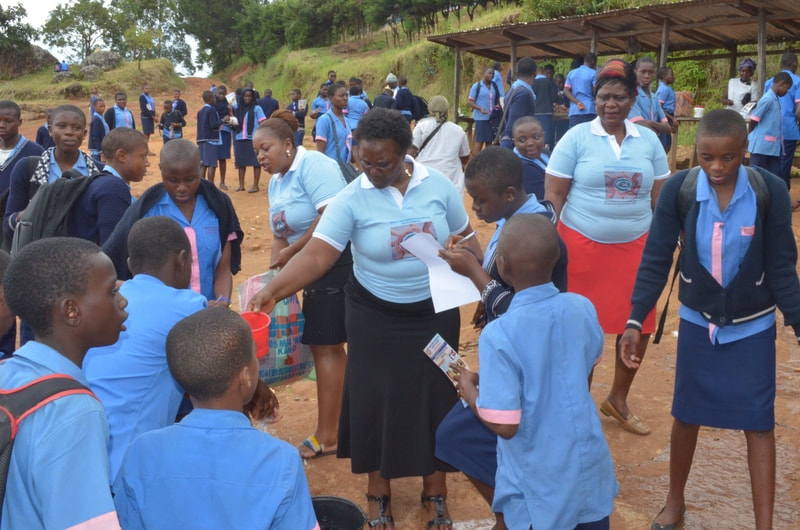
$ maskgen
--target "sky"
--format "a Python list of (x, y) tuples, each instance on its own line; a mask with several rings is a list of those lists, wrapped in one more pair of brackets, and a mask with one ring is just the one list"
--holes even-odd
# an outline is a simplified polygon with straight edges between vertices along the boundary
[[(60, 4), (67, 4), (69, 0), (0, 0), (0, 5), (7, 8), (13, 5), (20, 4), (27, 10), (27, 16), (25, 22), (37, 29), (44, 25), (50, 11)], [(72, 50), (67, 50), (48, 46), (38, 38), (34, 38), (34, 43), (49, 51), (61, 61)], [(197, 70), (193, 75), (197, 77), (206, 77), (211, 73), (206, 69), (201, 70)], [(189, 37), (187, 39), (192, 50), (196, 50), (197, 44), (193, 38)]]

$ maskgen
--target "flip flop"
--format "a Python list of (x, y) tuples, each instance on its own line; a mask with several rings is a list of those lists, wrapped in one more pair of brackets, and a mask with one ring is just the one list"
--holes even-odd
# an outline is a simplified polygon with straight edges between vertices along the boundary
[(240, 186), (241, 187), (237, 187), (235, 191), (237, 192), (242, 191), (244, 191), (244, 188)]
[(248, 190), (248, 193), (256, 193), (260, 190), (256, 188), (252, 188)]
[(335, 450), (325, 451), (324, 445), (320, 444), (317, 440), (314, 435), (311, 435), (302, 442), (302, 446), (303, 445), (310, 449), (315, 455), (311, 457), (302, 457), (307, 460), (311, 460), (322, 457), (334, 454), (337, 452)]
[(228, 186), (223, 183), (222, 182), (219, 186), (219, 189), (222, 190), (228, 190)]

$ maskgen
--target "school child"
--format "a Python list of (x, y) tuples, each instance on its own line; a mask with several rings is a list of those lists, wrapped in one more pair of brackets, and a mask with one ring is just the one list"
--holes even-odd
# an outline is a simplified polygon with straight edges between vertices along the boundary
[[(670, 456), (669, 491), (665, 506), (652, 522), (652, 529), (677, 528), (686, 511), (685, 486), (689, 475), (700, 426), (744, 431), (755, 517), (754, 529), (772, 528), (776, 465), (774, 404), (776, 388), (776, 306), (782, 312), (785, 324), (793, 326), (795, 335), (800, 336), (800, 284), (795, 266), (797, 254), (788, 189), (777, 176), (760, 168), (748, 168), (743, 165), (747, 144), (747, 131), (743, 117), (734, 110), (723, 109), (707, 112), (699, 122), (695, 139), (700, 167), (678, 172), (665, 183), (660, 193), (631, 298), (632, 308), (626, 330), (620, 341), (620, 361), (633, 370), (642, 362), (635, 354), (640, 335), (640, 322), (655, 305), (667, 281), (679, 235), (683, 243), (680, 255), (679, 323)], [(785, 79), (775, 79), (775, 85), (786, 85)]]
[(266, 117), (270, 117), (274, 112), (280, 109), (280, 103), (276, 99), (272, 97), (272, 90), (268, 88), (264, 90), (264, 97), (257, 100), (257, 104), (261, 108), (263, 112)]
[(413, 119), (414, 101), (414, 96), (410, 89), (407, 86), (407, 77), (402, 75), (397, 77), (397, 81), (398, 87), (395, 96), (396, 108), (410, 124)]
[(367, 104), (368, 108), (372, 109), (372, 104), (367, 94), (363, 89), (363, 81), (359, 78), (351, 77), (349, 80), (349, 88), (358, 87), (358, 91), (357, 96)]
[[(155, 120), (158, 116), (156, 109), (155, 100), (149, 95), (150, 89), (150, 85), (145, 83), (142, 87), (142, 93), (139, 97), (140, 115), (142, 126), (142, 130), (149, 144), (149, 137), (154, 133), (154, 128)], [(156, 154), (150, 151), (148, 155), (153, 156)]]
[(645, 56), (636, 61), (635, 71), (638, 85), (636, 98), (628, 117), (629, 121), (653, 130), (657, 134), (671, 134), (671, 128), (657, 97), (650, 89), (651, 85), (656, 73), (656, 66), (652, 58)]
[(252, 166), (254, 175), (253, 185), (247, 193), (255, 193), (259, 191), (259, 184), (261, 173), (261, 167), (256, 157), (252, 142), (253, 133), (260, 123), (266, 119), (263, 109), (257, 103), (252, 89), (247, 88), (243, 91), (241, 102), (234, 110), (237, 123), (232, 127), (235, 135), (234, 147), (235, 164), (238, 170), (239, 185), (235, 191), (244, 191), (245, 173), (247, 168)]
[(189, 237), (195, 264), (192, 268), (191, 289), (204, 295), (209, 301), (209, 305), (229, 306), (232, 289), (232, 276), (241, 269), (241, 242), (244, 236), (230, 198), (209, 181), (201, 178), (199, 147), (185, 139), (174, 139), (162, 147), (159, 166), (163, 181), (147, 189), (125, 214), (104, 246), (104, 250), (114, 263), (121, 280), (129, 279), (131, 275), (126, 260), (128, 256), (127, 238), (133, 224), (141, 218), (162, 215), (172, 218), (186, 231)]
[(329, 111), (331, 107), (328, 97), (329, 85), (324, 83), (320, 86), (317, 98), (316, 97), (312, 103), (311, 110), (311, 118), (317, 120), (322, 115)]
[(298, 124), (298, 129), (295, 133), (295, 147), (302, 146), (305, 131), (305, 118), (308, 112), (307, 103), (306, 101), (302, 107), (300, 103), (301, 93), (300, 89), (294, 88), (291, 92), (291, 103), (287, 106), (287, 110), (291, 111), (297, 120)]
[(657, 75), (659, 83), (655, 94), (671, 127), (671, 132), (659, 134), (659, 138), (664, 146), (666, 152), (669, 153), (672, 143), (672, 133), (677, 132), (678, 122), (674, 118), (676, 98), (674, 89), (671, 86), (675, 80), (673, 70), (669, 67), (662, 67), (658, 69)]
[(387, 88), (377, 95), (373, 104), (373, 107), (392, 109), (396, 109), (396, 103), (393, 95), (392, 90)]
[(128, 301), (129, 318), (119, 340), (113, 345), (89, 350), (81, 365), (90, 387), (102, 403), (108, 419), (110, 436), (108, 448), (111, 485), (116, 477), (129, 443), (143, 433), (168, 426), (174, 423), (183, 394), (167, 368), (165, 344), (168, 331), (182, 319), (208, 306), (205, 297), (189, 289), (192, 263), (191, 245), (186, 234), (177, 222), (163, 215), (140, 219), (133, 225), (128, 236), (129, 265), (134, 278), (123, 283), (119, 291)]
[(102, 143), (103, 139), (109, 132), (109, 127), (103, 118), (103, 114), (106, 108), (104, 99), (98, 97), (94, 99), (90, 123), (90, 130), (88, 144), (89, 150), (92, 158), (98, 162), (102, 162)]
[(44, 112), (46, 113), (46, 123), (40, 126), (37, 130), (35, 143), (42, 147), (44, 149), (48, 149), (55, 145), (50, 130), (52, 109), (48, 109)]
[(101, 97), (99, 94), (98, 88), (99, 87), (95, 86), (91, 88), (90, 99), (90, 103), (89, 110), (91, 114), (94, 110), (94, 104), (97, 99)]
[(461, 396), (489, 429), (498, 435), (498, 463), (493, 510), (503, 511), (506, 527), (513, 529), (538, 528), (607, 529), (618, 490), (613, 461), (587, 383), (603, 348), (603, 333), (590, 300), (573, 293), (560, 293), (550, 280), (553, 267), (559, 258), (559, 238), (554, 225), (541, 215), (521, 214), (511, 217), (504, 226), (497, 244), (497, 265), (501, 276), (516, 292), (505, 314), (485, 327), (479, 339), (480, 390), (477, 386), (477, 375), (456, 365)]
[(596, 70), (597, 56), (593, 53), (587, 53), (583, 59), (583, 64), (578, 63), (578, 66), (568, 72), (564, 84), (564, 96), (569, 102), (569, 129), (580, 123), (591, 121), (596, 117), (596, 109), (593, 94), (593, 89), (597, 74)]
[(10, 309), (6, 303), (4, 293), (2, 287), (2, 280), (4, 277), (11, 260), (11, 256), (7, 251), (0, 249), (0, 333), (5, 333), (0, 341), (0, 360), (3, 360), (11, 356), (15, 350), (16, 340), (16, 316)]
[[(793, 81), (787, 72), (780, 72), (774, 76), (772, 85), (764, 94), (753, 111), (748, 124), (749, 137), (750, 166), (759, 167), (781, 177), (780, 159), (784, 149), (781, 116), (781, 105), (779, 99), (785, 95), (793, 85)], [(784, 178), (785, 185), (790, 189), (790, 181)]]
[(545, 146), (545, 132), (537, 119), (529, 116), (522, 116), (515, 121), (512, 130), (513, 141), (515, 146), (513, 152), (521, 159), (523, 166), (523, 181), (525, 193), (533, 194), (538, 198), (544, 198), (544, 189), (545, 171), (550, 158)]
[(179, 110), (175, 109), (173, 102), (170, 100), (164, 100), (163, 109), (159, 122), (159, 129), (161, 130), (163, 142), (165, 144), (172, 139), (177, 138), (182, 138), (182, 129), (186, 124), (184, 116)]
[(369, 109), (367, 103), (359, 97), (360, 87), (356, 86), (349, 89), (349, 93), (346, 119), (351, 129), (355, 129), (357, 126), (360, 119)]
[(344, 113), (348, 104), (347, 89), (342, 85), (335, 84), (330, 89), (331, 110), (317, 120), (315, 141), (318, 152), (322, 152), (334, 161), (345, 163), (350, 162), (352, 151), (352, 131)]
[(473, 151), (477, 152), (494, 142), (496, 130), (491, 121), (492, 114), (496, 108), (500, 108), (500, 96), (499, 87), (492, 80), (495, 71), (491, 66), (484, 69), (482, 80), (472, 85), (469, 95), (468, 104), (473, 109), (472, 113), (475, 127)]
[(3, 99), (0, 103), (0, 195), (9, 188), (10, 176), (15, 165), (21, 160), (25, 160), (30, 156), (40, 156), (43, 151), (42, 147), (26, 138), (19, 132), (19, 128), (23, 121), (21, 117), (21, 109), (15, 102)]
[(166, 338), (166, 357), (169, 368), (176, 381), (190, 396), (195, 409), (178, 424), (143, 434), (130, 444), (114, 486), (115, 499), (122, 526), (127, 529), (160, 528), (264, 528), (292, 530), (310, 530), (318, 528), (302, 463), (297, 450), (289, 444), (253, 427), (242, 409), (252, 398), (258, 382), (258, 366), (252, 334), (248, 324), (237, 314), (225, 308), (207, 308), (176, 323)]
[(105, 111), (104, 118), (109, 127), (109, 131), (117, 127), (123, 127), (135, 129), (135, 121), (131, 111), (127, 107), (127, 95), (123, 92), (117, 92), (115, 95), (115, 105)]
[(533, 83), (533, 90), (536, 97), (536, 110), (535, 117), (540, 123), (545, 135), (545, 143), (552, 148), (554, 144), (553, 112), (558, 92), (556, 85), (552, 77), (554, 72), (554, 67), (549, 64), (542, 67), (537, 67), (537, 74)]
[(181, 91), (176, 89), (173, 92), (173, 109), (178, 111), (185, 117), (188, 113), (188, 109), (185, 101), (181, 97)]
[[(88, 349), (116, 343), (127, 317), (126, 302), (116, 286), (117, 280), (113, 265), (95, 244), (85, 240), (72, 238), (48, 238), (29, 243), (14, 257), (5, 274), (3, 290), (9, 308), (32, 327), (35, 339), (22, 346), (13, 357), (0, 364), (0, 388), (8, 390), (21, 387), (40, 377), (64, 373), (87, 387), (88, 382), (79, 368)], [(91, 528), (119, 528), (110, 488), (107, 450), (108, 425), (103, 407), (93, 395), (82, 393), (58, 398), (35, 411), (22, 422), (13, 447), (6, 486), (0, 529)]]
[[(782, 126), (783, 146), (780, 164), (781, 172), (778, 176), (790, 183), (794, 157), (798, 141), (800, 141), (800, 128), (797, 123), (800, 118), (800, 77), (795, 74), (798, 65), (797, 56), (790, 50), (781, 55), (780, 66), (781, 71), (786, 73), (792, 78), (792, 86), (783, 97), (779, 98), (782, 111)], [(775, 80), (774, 77), (767, 80), (764, 87), (765, 91), (770, 89)], [(800, 208), (800, 203), (795, 203), (794, 209)]]
[(214, 107), (215, 101), (215, 97), (213, 93), (209, 91), (204, 91), (202, 95), (204, 106), (198, 111), (197, 118), (197, 123), (196, 140), (201, 156), (202, 178), (214, 183), (216, 168), (218, 164), (219, 146), (222, 145), (220, 130), (224, 122), (220, 118)]
[(219, 188), (226, 191), (228, 188), (225, 182), (227, 170), (227, 161), (231, 159), (232, 137), (232, 126), (228, 117), (234, 115), (233, 109), (227, 99), (227, 89), (225, 85), (221, 85), (214, 91), (215, 101), (214, 106), (220, 119), (224, 122), (220, 128), (219, 135), (221, 144), (218, 147), (217, 159), (219, 168), (220, 178)]

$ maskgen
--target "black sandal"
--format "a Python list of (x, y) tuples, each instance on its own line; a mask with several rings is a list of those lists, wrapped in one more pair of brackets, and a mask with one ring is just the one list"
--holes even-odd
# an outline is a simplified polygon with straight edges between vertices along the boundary
[(439, 525), (439, 526), (444, 525), (448, 526), (452, 529), (453, 524), (452, 520), (444, 517), (444, 504), (446, 497), (441, 495), (429, 496), (425, 496), (423, 492), (421, 495), (421, 504), (427, 509), (426, 502), (430, 502), (433, 503), (436, 509), (437, 515), (434, 519), (430, 520), (427, 524), (428, 528)]
[(393, 517), (384, 513), (391, 498), (385, 494), (379, 497), (372, 496), (367, 493), (366, 496), (369, 502), (379, 502), (379, 515), (376, 519), (368, 520), (368, 524), (370, 528), (383, 525), (384, 530), (387, 530), (387, 528), (394, 529), (394, 524)]

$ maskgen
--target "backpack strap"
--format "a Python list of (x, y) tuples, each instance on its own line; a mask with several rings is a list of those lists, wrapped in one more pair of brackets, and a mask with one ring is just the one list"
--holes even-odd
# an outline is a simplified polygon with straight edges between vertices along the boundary
[(750, 186), (754, 190), (756, 197), (758, 215), (764, 220), (768, 214), (771, 200), (771, 196), (767, 187), (766, 182), (762, 174), (752, 167), (747, 166), (746, 169)]
[(519, 90), (525, 87), (519, 86), (511, 91), (506, 97), (506, 103), (504, 107), (501, 121), (498, 127), (498, 131), (493, 143), (498, 144), (502, 141), (502, 136), (505, 126), (508, 112), (511, 105), (513, 95), (517, 93)]
[(423, 142), (419, 149), (417, 151), (417, 155), (422, 151), (429, 142), (439, 131), (446, 121), (446, 120), (437, 125), (437, 126), (431, 133)]
[[(334, 136), (335, 150), (338, 164), (342, 164), (342, 161), (340, 157), (338, 146), (338, 135), (336, 129), (336, 123), (335, 123), (332, 115), (325, 113), (330, 119)], [(347, 125), (344, 126), (347, 127)], [(346, 124), (346, 119), (345, 122)]]

